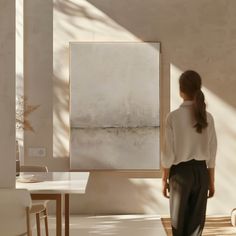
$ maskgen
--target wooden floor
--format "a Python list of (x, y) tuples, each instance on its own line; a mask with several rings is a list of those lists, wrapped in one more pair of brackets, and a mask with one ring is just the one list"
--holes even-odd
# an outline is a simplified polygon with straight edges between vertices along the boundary
[[(120, 215), (98, 216), (81, 216), (71, 215), (70, 220), (70, 236), (102, 236), (106, 235), (119, 236), (129, 236), (133, 235), (138, 236), (172, 236), (171, 232), (171, 228), (170, 219), (166, 217), (155, 216), (147, 215)], [(207, 218), (203, 234), (203, 236), (228, 236), (226, 235), (236, 236), (236, 227), (231, 226), (229, 217), (221, 216), (216, 216), (212, 217), (207, 217)], [(54, 236), (56, 235), (55, 231), (56, 227), (55, 222), (55, 216), (49, 216), (49, 235)], [(44, 224), (42, 224), (42, 236), (45, 236)], [(37, 236), (35, 227), (33, 234), (33, 236)]]
[[(160, 215), (119, 215), (97, 216), (86, 216), (70, 215), (70, 236), (166, 236), (166, 233), (162, 223)], [(49, 216), (49, 236), (56, 236), (56, 227), (55, 216)], [(41, 236), (45, 236), (44, 224), (42, 222), (42, 229)], [(33, 236), (36, 236), (36, 227), (34, 227)]]
[[(233, 227), (230, 222), (230, 217), (218, 216), (214, 216), (216, 217), (207, 217), (207, 218), (203, 234), (203, 236), (221, 236), (234, 235), (236, 236), (236, 227)], [(170, 219), (168, 218), (162, 218), (162, 222), (166, 231), (167, 235), (167, 236), (171, 236), (171, 228)]]

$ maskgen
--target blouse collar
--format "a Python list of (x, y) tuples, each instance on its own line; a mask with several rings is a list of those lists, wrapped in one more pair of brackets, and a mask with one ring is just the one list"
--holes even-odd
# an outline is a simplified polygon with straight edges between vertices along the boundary
[(183, 106), (188, 106), (193, 105), (194, 102), (191, 100), (187, 100), (189, 101), (185, 101), (180, 105)]

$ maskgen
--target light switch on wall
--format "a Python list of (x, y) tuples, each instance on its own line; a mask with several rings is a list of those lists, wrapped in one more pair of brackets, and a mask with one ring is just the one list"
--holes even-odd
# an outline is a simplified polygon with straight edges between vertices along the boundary
[(45, 157), (46, 155), (46, 148), (40, 147), (30, 147), (32, 148), (28, 148), (28, 155), (31, 157)]

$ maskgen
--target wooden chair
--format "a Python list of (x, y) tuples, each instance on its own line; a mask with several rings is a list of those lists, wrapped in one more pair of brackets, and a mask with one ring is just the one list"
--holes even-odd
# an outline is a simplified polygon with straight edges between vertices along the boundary
[(0, 194), (1, 198), (0, 205), (0, 213), (1, 211), (0, 220), (0, 229), (1, 235), (8, 236), (24, 236), (22, 235), (32, 236), (32, 228), (35, 224), (35, 219), (34, 214), (38, 214), (40, 212), (44, 209), (44, 205), (32, 205), (31, 197), (29, 191), (25, 189), (0, 189)]
[[(48, 230), (48, 217), (46, 205), (47, 205), (48, 201), (33, 200), (33, 205), (44, 205), (44, 209), (40, 212), (39, 211), (36, 215), (37, 231), (37, 235), (40, 236), (41, 236), (41, 232), (40, 221), (42, 219), (44, 219), (45, 224), (46, 236), (48, 236), (49, 235)], [(48, 170), (47, 166), (37, 166), (27, 165), (24, 165), (20, 166), (20, 172), (48, 172)]]

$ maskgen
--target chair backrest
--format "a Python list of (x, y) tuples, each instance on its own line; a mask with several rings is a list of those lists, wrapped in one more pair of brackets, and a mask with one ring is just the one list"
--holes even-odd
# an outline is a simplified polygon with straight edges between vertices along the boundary
[(21, 166), (20, 167), (20, 172), (48, 172), (48, 170), (47, 166), (37, 166), (23, 165)]
[(0, 189), (0, 235), (9, 236), (22, 235), (27, 234), (27, 209), (30, 209), (32, 203), (30, 194), (28, 190), (24, 189)]

